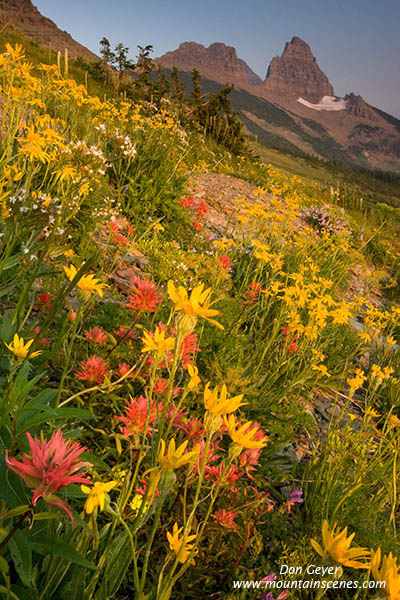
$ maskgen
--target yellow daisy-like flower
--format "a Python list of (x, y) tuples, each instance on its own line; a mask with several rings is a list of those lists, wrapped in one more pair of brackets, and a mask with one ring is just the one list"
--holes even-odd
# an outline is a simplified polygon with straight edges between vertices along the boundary
[(168, 293), (172, 301), (175, 305), (175, 311), (184, 313), (186, 317), (185, 324), (189, 330), (195, 327), (198, 317), (202, 317), (217, 326), (218, 328), (223, 329), (221, 324), (211, 318), (219, 314), (219, 311), (209, 308), (214, 303), (210, 303), (211, 288), (204, 290), (204, 284), (195, 287), (189, 297), (187, 290), (181, 285), (177, 289), (171, 279), (168, 282)]
[[(26, 358), (29, 353), (29, 349), (32, 344), (34, 340), (32, 339), (25, 343), (23, 338), (16, 333), (15, 333), (13, 341), (8, 344), (4, 342), (7, 347), (17, 358), (22, 359)], [(30, 357), (32, 358), (41, 354), (41, 351), (36, 351), (32, 353), (31, 352)]]
[(235, 411), (240, 407), (246, 404), (242, 402), (243, 394), (238, 395), (234, 397), (228, 398), (226, 384), (222, 384), (221, 391), (219, 394), (219, 388), (217, 385), (212, 392), (209, 388), (210, 384), (208, 382), (204, 390), (204, 406), (208, 412), (215, 416), (221, 416)]
[(371, 573), (376, 581), (385, 581), (386, 583), (385, 587), (381, 590), (385, 597), (391, 600), (400, 600), (400, 578), (399, 567), (397, 564), (397, 558), (393, 557), (392, 553), (383, 556), (382, 565), (381, 562), (381, 550), (379, 547), (376, 552), (372, 552), (371, 563)]
[(115, 480), (107, 483), (99, 482), (94, 482), (92, 488), (81, 484), (81, 489), (83, 493), (88, 494), (88, 497), (85, 503), (84, 508), (87, 514), (92, 514), (95, 508), (99, 507), (102, 512), (104, 509), (106, 498), (108, 501), (108, 492), (118, 484)]
[(312, 365), (312, 370), (318, 371), (322, 373), (322, 375), (327, 376), (325, 377), (330, 377), (331, 375), (328, 371), (326, 366), (323, 364), (314, 365), (316, 364)]
[(141, 352), (157, 352), (163, 355), (165, 352), (173, 350), (175, 345), (175, 337), (169, 337), (165, 338), (166, 334), (165, 330), (161, 331), (157, 326), (152, 338), (148, 332), (144, 332), (144, 335), (142, 339), (143, 345)]
[(197, 387), (197, 385), (201, 383), (201, 379), (198, 375), (198, 369), (196, 365), (191, 365), (189, 364), (187, 368), (190, 379), (187, 385), (187, 390), (191, 391)]
[[(100, 283), (100, 279), (96, 279), (93, 274), (82, 276), (77, 283), (77, 287), (85, 294), (95, 291), (101, 298), (103, 295), (103, 290), (106, 286), (102, 283)], [(73, 281), (77, 273), (77, 270), (72, 264), (68, 267), (64, 266), (64, 270), (69, 280)]]
[(381, 416), (381, 414), (376, 411), (371, 407), (368, 407), (364, 412), (365, 416), (368, 417), (377, 418)]
[(177, 449), (176, 445), (175, 438), (170, 440), (167, 452), (165, 443), (163, 439), (160, 440), (161, 448), (158, 456), (158, 460), (163, 470), (174, 470), (190, 462), (195, 455), (197, 455), (197, 451), (185, 452), (189, 440), (185, 440)]
[[(196, 535), (192, 535), (186, 536), (186, 540), (184, 536), (180, 537), (183, 527), (179, 528), (176, 522), (173, 527), (173, 533), (167, 532), (167, 537), (170, 547), (179, 558), (179, 562), (185, 563), (193, 548), (193, 544), (190, 543), (196, 539)], [(194, 564), (194, 560), (193, 556), (198, 552), (194, 552), (189, 564)]]
[(265, 447), (268, 440), (266, 436), (257, 439), (257, 435), (261, 432), (258, 427), (254, 427), (253, 423), (249, 421), (240, 426), (236, 421), (234, 415), (229, 415), (229, 418), (223, 417), (228, 430), (228, 432), (233, 442), (242, 447), (248, 449), (261, 448)]
[(347, 535), (347, 526), (341, 531), (335, 523), (330, 531), (328, 522), (325, 518), (322, 527), (322, 537), (323, 547), (314, 539), (310, 539), (313, 549), (322, 557), (331, 559), (336, 563), (357, 569), (369, 568), (370, 551), (366, 548), (358, 547), (350, 547), (355, 534)]
[(357, 368), (353, 377), (346, 380), (350, 388), (352, 394), (357, 389), (361, 387), (366, 379), (366, 377), (363, 372), (360, 368)]

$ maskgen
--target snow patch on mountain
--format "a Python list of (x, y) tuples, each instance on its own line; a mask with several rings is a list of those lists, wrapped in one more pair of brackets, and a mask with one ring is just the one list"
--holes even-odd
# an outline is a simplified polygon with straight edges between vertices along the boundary
[(338, 111), (346, 109), (346, 101), (342, 99), (339, 99), (334, 96), (324, 96), (320, 102), (315, 104), (308, 101), (300, 97), (296, 100), (300, 103), (311, 109), (319, 111)]

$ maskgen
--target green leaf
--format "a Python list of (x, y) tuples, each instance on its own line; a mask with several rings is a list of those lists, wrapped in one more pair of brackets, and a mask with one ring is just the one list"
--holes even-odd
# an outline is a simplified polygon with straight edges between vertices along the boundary
[(8, 449), (11, 447), (12, 441), (11, 434), (9, 428), (5, 425), (3, 425), (0, 429), (0, 449)]
[(23, 483), (21, 478), (7, 467), (5, 463), (5, 457), (0, 455), (0, 498), (6, 501), (8, 506), (14, 508), (29, 502), (27, 494), (27, 489)]
[(15, 568), (23, 584), (28, 587), (30, 586), (32, 563), (32, 554), (31, 547), (28, 540), (25, 535), (21, 530), (17, 530), (13, 536), (9, 541), (10, 552), (14, 563)]
[(51, 538), (41, 537), (39, 540), (30, 539), (31, 548), (36, 552), (43, 555), (52, 554), (70, 562), (74, 563), (89, 569), (95, 570), (96, 566), (94, 565), (72, 547), (64, 542)]
[(126, 531), (124, 531), (114, 538), (107, 550), (105, 571), (103, 580), (99, 589), (99, 597), (107, 599), (113, 597), (117, 592), (122, 582), (132, 560), (128, 535)]
[(49, 407), (40, 408), (40, 413), (26, 421), (22, 418), (18, 419), (16, 427), (18, 434), (19, 435), (43, 423), (51, 422), (52, 420), (72, 418), (81, 420), (84, 419), (92, 419), (96, 418), (90, 411), (82, 409), (68, 408), (63, 408), (53, 409)]
[(8, 588), (10, 584), (9, 573), (9, 566), (7, 562), (3, 556), (0, 556), (0, 572), (2, 575), (7, 586)]
[(1, 321), (0, 330), (0, 334), (1, 340), (6, 342), (10, 342), (16, 330), (15, 326), (11, 324), (11, 321), (7, 313), (4, 313), (3, 317)]

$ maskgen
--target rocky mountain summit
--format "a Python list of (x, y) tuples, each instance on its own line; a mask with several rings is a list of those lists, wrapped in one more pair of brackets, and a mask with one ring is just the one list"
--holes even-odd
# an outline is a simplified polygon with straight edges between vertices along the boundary
[(161, 57), (157, 58), (156, 62), (165, 67), (170, 68), (176, 66), (179, 70), (190, 71), (196, 68), (205, 76), (212, 80), (219, 82), (225, 85), (226, 83), (241, 86), (254, 86), (262, 83), (261, 78), (255, 73), (251, 69), (244, 60), (238, 58), (235, 48), (228, 46), (223, 43), (218, 42), (211, 44), (208, 48), (200, 44), (193, 42), (183, 42), (176, 51), (168, 52)]
[(275, 56), (271, 61), (269, 65), (266, 77), (261, 87), (265, 90), (270, 92), (301, 97), (312, 102), (318, 102), (325, 96), (334, 96), (334, 92), (333, 87), (326, 76), (318, 65), (316, 59), (313, 55), (309, 45), (298, 37), (293, 37), (291, 41), (286, 43), (284, 51), (281, 56)]
[(76, 41), (65, 31), (60, 30), (54, 22), (48, 18), (43, 16), (30, 0), (6, 0), (0, 3), (0, 20), (6, 25), (11, 25), (17, 28), (28, 37), (37, 41), (53, 50), (64, 52), (66, 47), (71, 58), (76, 58), (80, 56), (86, 60), (91, 61), (99, 60), (99, 58), (87, 48)]
[(361, 96), (351, 93), (346, 95), (344, 99), (346, 103), (346, 107), (347, 111), (356, 116), (365, 119), (372, 121), (378, 121), (378, 116), (371, 106), (369, 106)]

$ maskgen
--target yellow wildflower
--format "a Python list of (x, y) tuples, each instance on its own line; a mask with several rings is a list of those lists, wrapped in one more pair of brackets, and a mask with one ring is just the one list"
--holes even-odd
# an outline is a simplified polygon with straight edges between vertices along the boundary
[(365, 410), (364, 411), (364, 415), (367, 417), (377, 418), (381, 416), (380, 414), (371, 407), (369, 407)]
[(185, 440), (177, 449), (175, 439), (174, 437), (169, 443), (167, 453), (165, 443), (162, 438), (160, 442), (161, 446), (158, 458), (159, 462), (163, 470), (174, 470), (186, 464), (191, 461), (193, 457), (197, 454), (196, 450), (184, 453), (188, 444), (188, 440)]
[(392, 553), (383, 556), (382, 565), (381, 562), (381, 550), (379, 547), (376, 552), (372, 551), (371, 566), (371, 573), (376, 581), (383, 581), (387, 583), (381, 591), (389, 600), (398, 600), (400, 597), (400, 578), (399, 567), (397, 564), (397, 558), (393, 557)]
[[(173, 527), (173, 533), (167, 532), (167, 537), (170, 547), (179, 558), (179, 562), (185, 563), (189, 556), (193, 548), (193, 544), (189, 543), (196, 539), (196, 535), (184, 536), (180, 537), (183, 527), (179, 528), (176, 522)], [(193, 556), (198, 552), (196, 550), (190, 560), (189, 564), (194, 564), (194, 560)]]
[(100, 511), (104, 511), (105, 501), (109, 499), (108, 492), (112, 489), (117, 485), (117, 481), (112, 481), (107, 483), (99, 482), (95, 482), (92, 487), (81, 485), (81, 489), (83, 493), (88, 494), (88, 497), (85, 503), (84, 507), (87, 514), (91, 514), (96, 507), (100, 507)]
[(350, 388), (350, 393), (353, 394), (355, 390), (361, 387), (366, 379), (365, 375), (364, 374), (360, 368), (357, 368), (353, 377), (346, 380)]
[(14, 48), (8, 43), (7, 42), (5, 46), (7, 52), (10, 56), (13, 61), (18, 61), (23, 59), (24, 57), (24, 53), (22, 44), (16, 43)]
[(142, 339), (143, 345), (141, 352), (157, 352), (163, 354), (174, 349), (175, 342), (175, 338), (171, 337), (166, 337), (166, 330), (161, 331), (157, 326), (153, 338), (148, 332), (144, 332), (144, 335)]
[(328, 522), (325, 518), (322, 525), (322, 537), (323, 547), (313, 539), (310, 540), (313, 548), (322, 558), (330, 558), (335, 562), (339, 564), (357, 569), (368, 568), (370, 562), (361, 562), (370, 558), (370, 550), (360, 547), (350, 547), (355, 534), (347, 535), (347, 526), (342, 530), (339, 529), (335, 523), (330, 531)]
[(209, 307), (213, 304), (210, 302), (211, 288), (204, 290), (204, 284), (195, 287), (189, 297), (186, 289), (180, 285), (177, 289), (171, 279), (168, 283), (168, 292), (177, 312), (182, 311), (187, 318), (185, 322), (187, 329), (193, 329), (197, 321), (197, 317), (203, 317), (221, 329), (223, 329), (222, 325), (210, 317), (216, 316), (220, 312)]
[(265, 447), (268, 440), (267, 436), (260, 437), (261, 431), (251, 421), (247, 422), (241, 426), (237, 425), (234, 415), (230, 415), (228, 419), (224, 417), (225, 423), (228, 429), (228, 432), (233, 442), (242, 447), (248, 449), (261, 448)]
[[(103, 295), (103, 288), (106, 287), (104, 283), (99, 283), (101, 279), (96, 279), (93, 274), (82, 276), (77, 283), (78, 288), (86, 294), (95, 290), (101, 298)], [(77, 273), (77, 269), (71, 264), (70, 267), (64, 266), (64, 270), (69, 280), (73, 281)]]
[(316, 364), (312, 365), (312, 370), (318, 371), (322, 373), (323, 376), (330, 377), (331, 375), (328, 371), (326, 366), (323, 364), (314, 365)]
[(6, 219), (10, 217), (11, 215), (10, 211), (7, 208), (6, 202), (4, 199), (2, 202), (1, 214), (2, 218)]
[(246, 403), (242, 403), (243, 394), (238, 395), (230, 398), (227, 397), (227, 389), (226, 384), (222, 384), (221, 391), (219, 394), (219, 388), (217, 385), (212, 392), (209, 388), (210, 384), (208, 382), (204, 390), (204, 404), (207, 411), (215, 416), (221, 416), (235, 411)]
[[(18, 358), (22, 359), (26, 358), (29, 353), (29, 349), (32, 344), (34, 340), (32, 339), (25, 343), (23, 338), (19, 337), (18, 333), (15, 333), (13, 341), (8, 344), (4, 342), (8, 349)], [(36, 351), (32, 353), (31, 352), (30, 357), (32, 358), (41, 354), (41, 351)]]
[(198, 375), (198, 369), (196, 365), (191, 365), (189, 364), (187, 368), (190, 379), (188, 384), (187, 385), (187, 390), (192, 391), (201, 381), (200, 377)]

